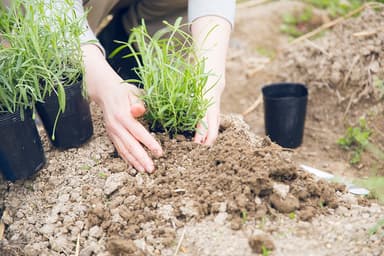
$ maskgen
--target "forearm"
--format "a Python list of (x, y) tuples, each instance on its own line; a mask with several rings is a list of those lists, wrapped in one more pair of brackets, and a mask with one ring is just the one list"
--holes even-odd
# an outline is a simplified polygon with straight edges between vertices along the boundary
[(197, 54), (199, 58), (205, 58), (205, 67), (206, 71), (215, 74), (208, 79), (208, 84), (212, 85), (215, 84), (214, 90), (211, 90), (215, 95), (220, 96), (225, 84), (225, 80), (226, 58), (231, 30), (231, 25), (228, 20), (217, 16), (203, 16), (193, 21), (191, 27), (192, 36), (196, 45)]
[[(88, 94), (90, 98), (99, 104), (103, 104), (104, 99), (101, 97), (106, 94), (104, 92), (106, 87), (110, 84), (118, 84), (122, 83), (122, 80), (110, 66), (106, 60), (103, 54), (100, 50), (98, 46), (93, 44), (86, 44), (82, 46), (83, 54), (83, 58), (85, 69), (85, 78)], [(109, 88), (110, 91), (113, 88)]]

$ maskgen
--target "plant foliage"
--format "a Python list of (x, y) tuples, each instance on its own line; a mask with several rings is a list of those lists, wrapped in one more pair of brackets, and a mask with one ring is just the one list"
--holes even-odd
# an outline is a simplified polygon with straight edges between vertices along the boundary
[(0, 11), (0, 34), (1, 44), (0, 49), (1, 53), (0, 76), (0, 111), (7, 111), (11, 112), (22, 111), (26, 108), (34, 108), (35, 103), (44, 101), (45, 97), (53, 92), (57, 94), (61, 113), (65, 108), (65, 97), (64, 86), (69, 85), (80, 79), (83, 73), (82, 54), (80, 46), (80, 36), (84, 31), (84, 17), (77, 17), (74, 8), (74, 0), (57, 1), (51, 0), (12, 0), (9, 6), (1, 6)]
[(149, 36), (145, 23), (133, 29), (130, 35), (128, 42), (118, 42), (123, 44), (115, 50), (110, 56), (114, 56), (120, 51), (125, 48), (129, 48), (132, 53), (124, 57), (133, 56), (139, 64), (135, 70), (140, 80), (128, 80), (128, 82), (138, 82), (143, 85), (144, 93), (142, 97), (147, 107), (147, 111), (145, 117), (149, 122), (153, 130), (164, 131), (170, 134), (181, 133), (185, 132), (189, 133), (194, 131), (198, 122), (202, 119), (211, 102), (203, 97), (209, 88), (205, 88), (206, 83), (208, 78), (211, 74), (205, 71), (205, 60), (196, 58), (192, 37), (182, 29), (189, 25), (181, 23), (181, 17), (174, 24), (164, 23), (166, 27), (156, 32), (153, 36)]

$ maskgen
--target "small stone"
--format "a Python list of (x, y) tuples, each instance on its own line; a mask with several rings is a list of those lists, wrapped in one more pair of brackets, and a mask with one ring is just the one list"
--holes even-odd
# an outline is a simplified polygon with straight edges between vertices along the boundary
[(50, 224), (54, 224), (54, 223), (58, 222), (58, 216), (57, 214), (53, 214), (49, 216), (46, 218), (46, 223)]
[(226, 220), (228, 216), (229, 215), (225, 212), (219, 212), (216, 216), (214, 220), (214, 222), (218, 224), (219, 225), (224, 225)]
[(46, 224), (38, 231), (44, 235), (50, 237), (54, 232), (56, 226), (52, 224)]
[(91, 242), (90, 244), (86, 245), (86, 247), (80, 251), (80, 256), (91, 256), (97, 254), (99, 250), (99, 245), (95, 242)]
[(63, 194), (59, 196), (58, 201), (58, 202), (65, 203), (69, 201), (70, 195), (68, 194)]
[(158, 211), (159, 215), (163, 217), (166, 220), (168, 220), (172, 218), (174, 214), (173, 213), (173, 209), (172, 205), (163, 205), (159, 207)]
[(231, 226), (230, 226), (232, 230), (240, 230), (242, 227), (243, 223), (241, 218), (237, 217), (236, 217), (234, 218), (233, 218), (231, 222)]
[(225, 202), (221, 202), (219, 208), (219, 212), (223, 212), (221, 213), (226, 212), (227, 207), (227, 203)]
[(59, 252), (63, 251), (64, 250), (68, 250), (69, 246), (69, 244), (65, 236), (59, 236), (59, 237), (52, 239), (50, 242), (51, 247), (54, 251)]
[(274, 183), (273, 186), (273, 191), (277, 194), (283, 199), (285, 199), (288, 193), (289, 193), (290, 187), (291, 186), (280, 183)]
[(117, 190), (121, 188), (128, 179), (130, 175), (125, 172), (120, 172), (122, 173), (114, 173), (109, 176), (106, 181), (104, 187), (104, 193), (108, 196), (110, 195)]
[(98, 239), (102, 236), (103, 232), (103, 230), (98, 226), (94, 226), (90, 228), (89, 232), (89, 236)]
[(270, 251), (275, 249), (275, 246), (272, 240), (265, 234), (263, 235), (254, 235), (249, 238), (249, 245), (254, 253), (259, 253), (259, 254), (263, 252), (263, 248), (264, 248)]
[(257, 196), (256, 196), (254, 202), (255, 200), (255, 204), (259, 206), (259, 204), (260, 206), (262, 202), (261, 199)]
[(146, 247), (146, 243), (144, 239), (137, 239), (139, 240), (135, 240), (133, 241), (136, 246), (143, 251), (145, 251)]
[(297, 209), (299, 208), (299, 201), (297, 198), (290, 194), (287, 195), (285, 199), (282, 199), (278, 194), (274, 193), (270, 196), (270, 199), (272, 206), (282, 213), (289, 213), (293, 212)]
[(180, 212), (181, 210), (182, 214), (188, 217), (198, 216), (198, 211), (194, 205), (194, 202), (191, 200), (184, 200), (183, 205), (185, 206), (180, 207)]

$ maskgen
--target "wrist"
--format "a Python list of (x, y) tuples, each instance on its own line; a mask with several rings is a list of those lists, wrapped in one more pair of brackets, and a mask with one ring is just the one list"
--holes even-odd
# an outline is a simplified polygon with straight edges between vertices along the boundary
[(91, 100), (95, 101), (98, 105), (103, 105), (103, 101), (105, 101), (107, 96), (107, 92), (111, 90), (110, 85), (116, 84), (120, 84), (124, 81), (120, 77), (110, 66), (106, 60), (103, 54), (97, 46), (92, 44), (88, 44), (82, 46), (85, 71), (85, 82), (87, 91), (89, 96)]

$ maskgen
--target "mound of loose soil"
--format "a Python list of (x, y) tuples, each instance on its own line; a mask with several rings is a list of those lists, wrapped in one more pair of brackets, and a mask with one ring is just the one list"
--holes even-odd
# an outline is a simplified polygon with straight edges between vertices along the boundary
[[(306, 83), (310, 90), (307, 119), (310, 136), (306, 138), (308, 147), (323, 145), (328, 145), (324, 152), (331, 152), (328, 158), (348, 160), (348, 156), (337, 147), (336, 142), (344, 133), (347, 127), (355, 125), (362, 116), (368, 121), (368, 127), (372, 130), (371, 142), (384, 149), (384, 139), (382, 131), (382, 113), (384, 109), (382, 102), (384, 91), (384, 35), (382, 31), (384, 24), (384, 12), (382, 7), (380, 10), (367, 9), (359, 17), (346, 20), (339, 24), (322, 36), (312, 41), (304, 41), (285, 50), (275, 64), (274, 69), (278, 80), (301, 82)], [(370, 170), (373, 162), (378, 175), (384, 174), (382, 160), (363, 154), (363, 160), (359, 167), (367, 166), (366, 175), (372, 175)]]
[(375, 79), (384, 79), (384, 35), (381, 30), (384, 25), (384, 11), (377, 11), (369, 9), (362, 13), (362, 15), (355, 19), (350, 19), (337, 25), (329, 34), (312, 42), (308, 41), (296, 45), (285, 52), (279, 64), (285, 68), (284, 73), (280, 73), (281, 77), (303, 82), (313, 86), (324, 87), (328, 87), (338, 93), (341, 101), (347, 101), (352, 95), (357, 99), (353, 99), (357, 102), (363, 97), (373, 100), (381, 98), (379, 88), (375, 87)]
[(226, 118), (216, 144), (210, 148), (192, 143), (181, 136), (171, 139), (162, 135), (158, 136), (166, 152), (164, 157), (156, 160), (157, 171), (152, 175), (136, 173), (119, 158), (113, 158), (113, 148), (106, 136), (101, 120), (100, 112), (96, 111), (96, 134), (88, 144), (81, 148), (60, 152), (50, 148), (46, 141), (48, 164), (33, 180), (15, 184), (8, 184), (8, 191), (5, 196), (5, 210), (2, 221), (7, 225), (6, 233), (7, 242), (22, 248), (26, 255), (49, 255), (74, 252), (78, 241), (81, 255), (95, 255), (124, 254), (143, 255), (147, 254), (168, 255), (167, 247), (176, 245), (176, 230), (190, 220), (200, 220), (207, 216), (223, 215), (225, 221), (230, 221), (232, 229), (240, 229), (244, 221), (278, 213), (288, 213), (296, 211), (302, 219), (309, 219), (317, 214), (339, 206), (334, 191), (344, 189), (337, 186), (315, 180), (310, 176), (296, 168), (290, 157), (290, 153), (273, 144), (267, 139), (252, 135), (243, 121), (234, 117)]

